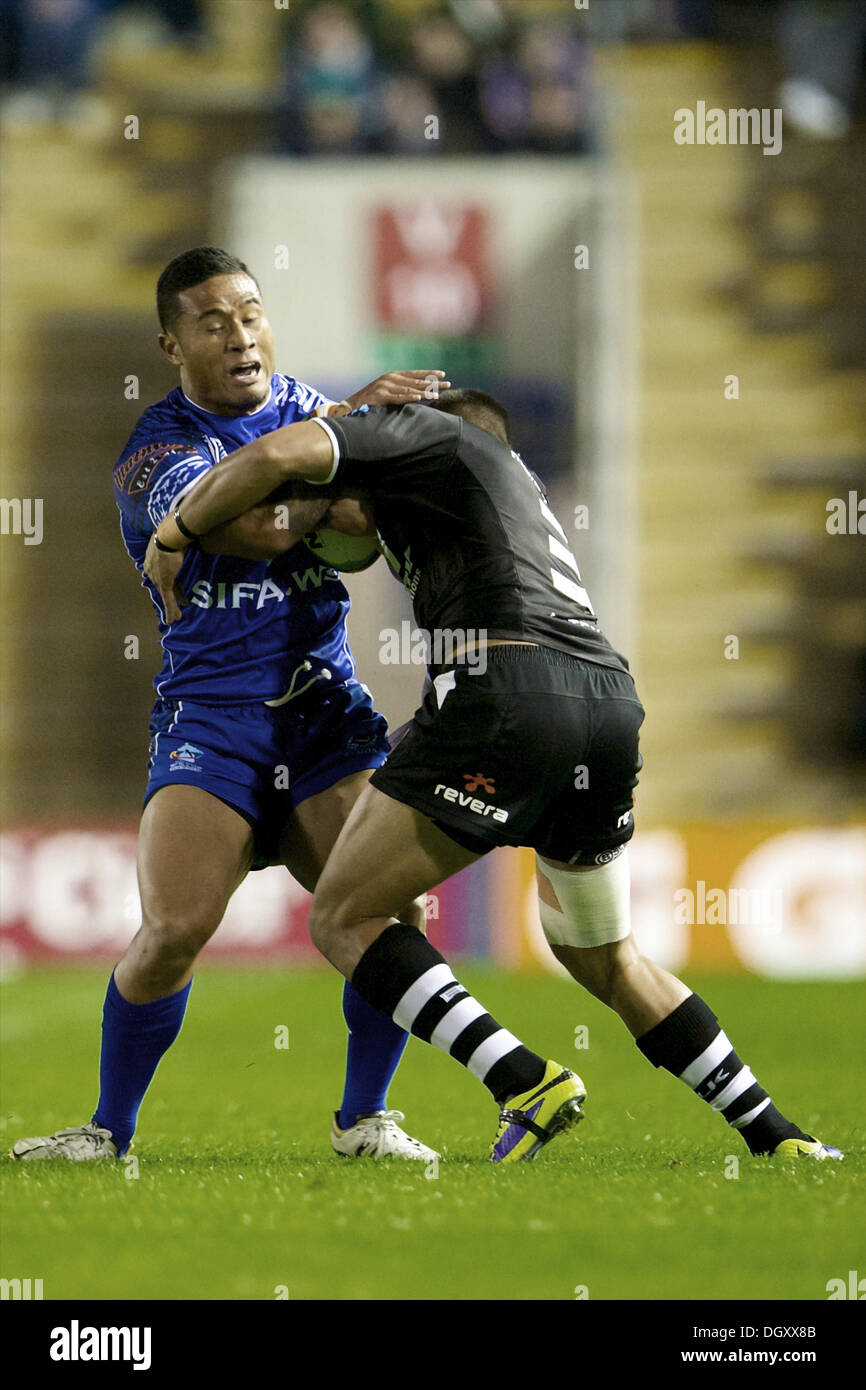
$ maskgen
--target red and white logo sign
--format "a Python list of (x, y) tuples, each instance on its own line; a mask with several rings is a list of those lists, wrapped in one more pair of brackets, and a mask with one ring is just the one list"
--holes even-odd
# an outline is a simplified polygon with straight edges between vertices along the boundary
[(490, 303), (486, 213), (478, 207), (431, 200), (377, 209), (374, 213), (373, 260), (372, 284), (375, 288), (375, 317), (379, 326), (399, 333), (459, 337), (481, 331), (489, 315)]

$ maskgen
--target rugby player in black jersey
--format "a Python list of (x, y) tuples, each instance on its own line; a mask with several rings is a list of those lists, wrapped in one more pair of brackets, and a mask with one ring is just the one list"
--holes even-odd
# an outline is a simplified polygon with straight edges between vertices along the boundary
[[(429, 403), (362, 411), (339, 419), (290, 425), (235, 452), (200, 484), (184, 509), (183, 534), (169, 517), (156, 532), (161, 543), (175, 549), (259, 502), (278, 486), (296, 478), (330, 487), (335, 498), (326, 524), (356, 533), (374, 520), (385, 558), (412, 595), (416, 623), (433, 637), (432, 679), (421, 707), (384, 766), (374, 773), (345, 824), (314, 893), (309, 928), (315, 944), (367, 1001), (468, 1068), (490, 1090), (501, 1110), (490, 1158), (501, 1163), (534, 1157), (550, 1139), (579, 1120), (586, 1090), (578, 1076), (528, 1049), (460, 985), (442, 956), (416, 928), (398, 920), (399, 908), (498, 845), (524, 845), (536, 850), (541, 922), (553, 953), (592, 994), (617, 1012), (650, 1062), (678, 1076), (742, 1135), (751, 1153), (838, 1159), (842, 1155), (785, 1119), (735, 1051), (710, 1008), (681, 981), (640, 954), (630, 933), (627, 843), (633, 832), (633, 793), (639, 769), (638, 733), (644, 714), (626, 663), (600, 632), (568, 541), (537, 480), (510, 447), (506, 410), (484, 392), (451, 390)], [(169, 603), (180, 560), (151, 544), (146, 568)]]

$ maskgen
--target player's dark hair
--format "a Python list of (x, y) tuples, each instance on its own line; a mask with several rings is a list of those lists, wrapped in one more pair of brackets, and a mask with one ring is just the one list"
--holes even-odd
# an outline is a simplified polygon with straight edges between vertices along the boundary
[(179, 295), (186, 290), (194, 287), (217, 275), (242, 273), (248, 275), (258, 287), (258, 283), (248, 268), (241, 260), (220, 248), (211, 246), (200, 246), (187, 251), (174, 258), (164, 269), (158, 279), (156, 291), (157, 311), (163, 331), (168, 332), (172, 330), (180, 314)]
[(426, 401), (431, 407), (453, 415), (457, 415), (471, 423), (493, 434), (505, 443), (510, 445), (509, 419), (507, 411), (503, 405), (489, 394), (480, 390), (468, 388), (449, 388), (439, 393), (438, 399)]

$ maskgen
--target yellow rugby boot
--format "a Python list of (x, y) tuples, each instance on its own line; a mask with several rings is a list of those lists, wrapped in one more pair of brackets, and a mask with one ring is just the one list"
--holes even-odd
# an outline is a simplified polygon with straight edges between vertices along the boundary
[(583, 1117), (581, 1106), (586, 1097), (585, 1086), (578, 1076), (554, 1061), (548, 1061), (543, 1078), (537, 1085), (525, 1092), (511, 1097), (501, 1109), (499, 1127), (492, 1145), (490, 1161), (496, 1163), (532, 1160), (551, 1139), (578, 1123)]
[(842, 1152), (837, 1148), (825, 1145), (819, 1140), (809, 1137), (807, 1138), (791, 1138), (781, 1141), (773, 1151), (773, 1155), (796, 1160), (803, 1156), (821, 1160), (830, 1159), (841, 1160), (843, 1156)]

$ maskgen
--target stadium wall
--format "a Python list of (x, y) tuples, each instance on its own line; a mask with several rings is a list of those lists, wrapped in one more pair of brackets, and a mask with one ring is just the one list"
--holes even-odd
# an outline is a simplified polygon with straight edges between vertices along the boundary
[[(752, 825), (724, 831), (705, 826), (640, 831), (630, 847), (633, 927), (641, 949), (671, 969), (753, 973), (776, 979), (850, 979), (866, 974), (866, 831), (860, 828)], [(3, 884), (0, 921), (0, 960), (7, 971), (23, 966), (117, 959), (138, 926), (139, 910), (135, 863), (135, 827), (117, 829), (23, 829), (7, 834), (0, 843), (0, 878)], [(490, 959), (507, 970), (564, 972), (546, 949), (538, 918), (534, 882), (534, 857), (529, 851), (498, 849), (429, 895), (428, 926), (431, 938), (448, 956)], [(309, 896), (281, 867), (251, 873), (232, 900), (224, 921), (205, 953), (208, 962), (319, 963), (305, 930)]]

